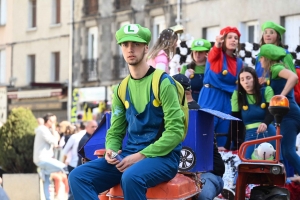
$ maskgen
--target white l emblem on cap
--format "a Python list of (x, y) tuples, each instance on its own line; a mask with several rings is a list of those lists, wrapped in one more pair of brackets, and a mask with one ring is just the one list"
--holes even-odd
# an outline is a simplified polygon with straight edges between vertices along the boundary
[(195, 46), (203, 46), (204, 44), (205, 43), (201, 40), (195, 42)]
[(127, 34), (137, 34), (139, 30), (139, 27), (137, 25), (133, 24), (128, 24), (130, 25), (126, 25), (124, 28), (124, 32)]

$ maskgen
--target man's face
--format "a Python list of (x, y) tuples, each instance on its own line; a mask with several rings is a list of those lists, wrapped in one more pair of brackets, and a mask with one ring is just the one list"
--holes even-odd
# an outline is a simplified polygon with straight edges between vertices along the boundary
[(139, 65), (144, 58), (145, 55), (148, 51), (148, 47), (147, 45), (143, 43), (133, 42), (125, 42), (121, 44), (121, 48), (122, 50), (123, 56), (128, 65), (135, 66)]
[(46, 127), (51, 128), (56, 122), (56, 117), (55, 116), (51, 116), (45, 124), (45, 126), (48, 126)]
[(97, 128), (98, 126), (96, 122), (97, 121), (90, 121), (87, 126), (86, 128), (86, 132), (90, 134), (93, 134)]

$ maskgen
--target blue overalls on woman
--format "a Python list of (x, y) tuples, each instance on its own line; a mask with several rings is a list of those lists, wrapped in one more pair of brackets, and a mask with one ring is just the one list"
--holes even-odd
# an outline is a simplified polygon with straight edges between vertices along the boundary
[[(299, 107), (295, 101), (294, 94), (294, 87), (297, 83), (298, 79), (297, 75), (292, 71), (286, 68), (280, 61), (286, 55), (286, 51), (282, 48), (272, 44), (266, 44), (261, 47), (260, 52), (260, 60), (261, 64), (265, 71), (269, 73), (270, 80), (270, 84), (273, 90), (275, 95), (283, 95), (287, 97), (289, 101), (289, 105), (290, 109), (287, 115), (284, 116), (280, 126), (281, 126), (281, 134), (283, 137), (281, 141), (281, 151), (283, 158), (287, 160), (290, 165), (294, 168), (295, 172), (300, 173), (300, 158), (296, 152), (296, 137), (300, 130), (300, 111)], [(287, 168), (289, 166), (284, 166)]]
[(188, 65), (184, 65), (181, 70), (180, 73), (185, 75), (185, 76), (191, 80), (191, 89), (192, 97), (197, 103), (199, 96), (200, 92), (203, 86), (204, 73), (207, 54), (211, 47), (211, 43), (208, 41), (204, 39), (197, 39), (195, 40), (194, 40), (191, 46), (191, 50), (192, 50), (191, 56), (193, 61), (189, 64)]
[[(220, 35), (216, 37), (216, 41), (215, 44), (210, 51), (208, 55), (208, 60), (206, 63), (204, 80), (203, 82), (204, 86), (201, 91), (199, 96), (198, 103), (201, 108), (206, 108), (215, 110), (223, 112), (227, 114), (231, 114), (231, 105), (230, 101), (232, 93), (236, 89), (237, 77), (238, 73), (243, 66), (243, 63), (241, 59), (237, 57), (238, 53), (239, 40), (241, 35), (237, 28), (233, 27), (226, 27), (220, 31)], [(229, 121), (225, 120), (215, 117), (214, 124), (214, 130), (216, 134), (224, 134), (224, 136), (219, 136), (215, 139), (217, 139), (217, 143), (219, 147), (223, 147), (226, 142), (229, 125)]]

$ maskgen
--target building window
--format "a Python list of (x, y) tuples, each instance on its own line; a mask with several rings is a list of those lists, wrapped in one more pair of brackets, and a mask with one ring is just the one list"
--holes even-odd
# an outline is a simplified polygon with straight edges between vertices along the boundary
[(87, 15), (94, 15), (98, 14), (98, 0), (84, 0), (85, 4), (84, 5), (84, 14)]
[(5, 54), (5, 50), (0, 50), (0, 83), (5, 83), (6, 81), (6, 63), (5, 58), (6, 60)]
[(291, 15), (293, 16), (289, 16), (283, 17), (283, 24), (282, 24), (286, 29), (286, 31), (283, 36), (283, 43), (286, 45), (288, 45), (288, 49), (290, 52), (294, 52), (299, 44), (300, 44), (300, 15)]
[(244, 22), (240, 23), (240, 31), (242, 36), (241, 37), (240, 42), (243, 43), (247, 42), (252, 43), (259, 43), (260, 41), (260, 37), (259, 31), (260, 33), (259, 25), (258, 21), (247, 21), (249, 22)]
[(6, 4), (6, 0), (0, 0), (0, 26), (2, 26), (6, 24), (6, 17), (7, 11)]
[(36, 5), (37, 1), (35, 0), (29, 0), (29, 28), (33, 28), (36, 27), (36, 21), (37, 15), (36, 17), (37, 11), (37, 5), (36, 7), (37, 3)]
[(165, 17), (163, 16), (157, 16), (153, 18), (153, 37), (151, 38), (155, 39), (152, 41), (156, 41), (158, 38), (160, 33), (166, 28)]
[(27, 83), (29, 84), (33, 82), (35, 82), (35, 68), (36, 70), (35, 61), (35, 55), (28, 55), (27, 64)]
[(88, 59), (96, 59), (98, 56), (98, 27), (90, 27), (88, 30)]
[(114, 5), (116, 10), (123, 10), (131, 8), (131, 0), (115, 0)]
[(61, 0), (52, 0), (52, 24), (57, 24), (61, 23)]
[(51, 81), (59, 81), (60, 69), (60, 53), (58, 52), (53, 52), (51, 55), (51, 73), (50, 71), (51, 77)]
[(209, 27), (203, 28), (202, 32), (202, 36), (204, 36), (201, 38), (207, 38), (205, 39), (211, 42), (215, 42), (215, 39), (218, 34), (219, 36), (220, 31), (220, 27), (218, 26), (212, 26), (214, 27)]

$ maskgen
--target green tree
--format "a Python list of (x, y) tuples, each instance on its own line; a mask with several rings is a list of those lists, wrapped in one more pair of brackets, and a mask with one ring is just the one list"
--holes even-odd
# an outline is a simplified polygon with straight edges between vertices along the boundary
[(33, 161), (33, 149), (34, 139), (35, 135), (34, 130), (38, 125), (36, 119), (30, 110), (25, 108), (20, 107), (12, 110), (8, 117), (7, 121), (0, 129), (0, 166), (8, 173), (36, 173), (36, 167)]

